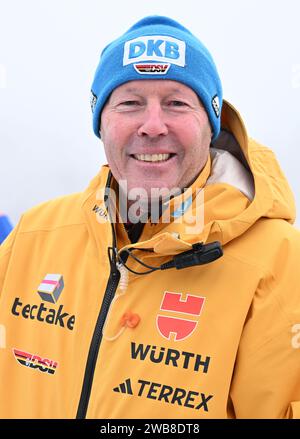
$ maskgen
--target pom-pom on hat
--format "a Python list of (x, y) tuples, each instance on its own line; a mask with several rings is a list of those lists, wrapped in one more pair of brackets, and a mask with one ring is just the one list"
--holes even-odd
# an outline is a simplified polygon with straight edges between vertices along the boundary
[(100, 61), (96, 71), (91, 90), (91, 105), (93, 113), (93, 128), (96, 135), (100, 138), (99, 129), (101, 112), (107, 100), (114, 89), (128, 81), (148, 79), (172, 80), (180, 82), (190, 87), (199, 97), (206, 110), (213, 132), (213, 140), (217, 137), (220, 131), (220, 119), (222, 103), (222, 85), (216, 67), (211, 55), (205, 47), (190, 31), (174, 20), (163, 16), (149, 16), (142, 19), (135, 24), (123, 35), (105, 47), (101, 55)]

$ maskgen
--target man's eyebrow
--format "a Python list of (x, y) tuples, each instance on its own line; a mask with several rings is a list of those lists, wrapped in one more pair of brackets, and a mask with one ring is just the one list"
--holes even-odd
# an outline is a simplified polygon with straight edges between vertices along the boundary
[(173, 88), (169, 90), (169, 94), (174, 94), (178, 93), (181, 94), (185, 92), (179, 88), (173, 87), (175, 88)]
[[(127, 87), (129, 88), (125, 88), (122, 90), (126, 93), (131, 93), (140, 94), (142, 91), (140, 89), (133, 87)], [(169, 94), (174, 94), (178, 93), (182, 94), (184, 92), (178, 88), (174, 87), (176, 88), (172, 88), (166, 92)]]
[(126, 93), (134, 93), (138, 94), (140, 92), (137, 88), (131, 87), (127, 87), (129, 88), (124, 88), (122, 91)]

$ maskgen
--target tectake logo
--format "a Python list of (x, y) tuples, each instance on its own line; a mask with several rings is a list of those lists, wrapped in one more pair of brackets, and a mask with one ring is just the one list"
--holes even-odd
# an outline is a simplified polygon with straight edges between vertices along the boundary
[(149, 61), (156, 61), (160, 63), (169, 63), (183, 67), (185, 66), (185, 57), (186, 45), (184, 41), (167, 36), (153, 35), (149, 36), (145, 36), (130, 40), (125, 43), (124, 48), (123, 65), (125, 66), (133, 63)]
[(63, 276), (59, 274), (47, 274), (38, 288), (38, 293), (42, 299), (43, 300), (53, 303), (56, 303), (64, 287), (64, 285)]
[[(174, 313), (174, 318), (173, 316), (158, 314), (156, 321), (157, 329), (164, 338), (171, 340), (172, 334), (175, 341), (183, 340), (192, 335), (198, 324), (198, 320), (194, 319), (200, 315), (204, 304), (205, 298), (188, 294), (184, 297), (182, 293), (177, 293), (165, 291), (163, 299), (160, 307), (160, 311), (165, 311)], [(179, 317), (179, 314), (187, 314), (190, 318)]]
[[(75, 316), (63, 311), (65, 306), (61, 304), (58, 308), (47, 308), (43, 302), (38, 305), (34, 304), (23, 304), (23, 303), (18, 296), (14, 301), (11, 311), (14, 316), (25, 318), (23, 319), (35, 320), (68, 329), (73, 331), (75, 322)], [(43, 279), (38, 288), (37, 292), (42, 300), (55, 304), (59, 298), (64, 287), (64, 282), (62, 274), (47, 274)]]

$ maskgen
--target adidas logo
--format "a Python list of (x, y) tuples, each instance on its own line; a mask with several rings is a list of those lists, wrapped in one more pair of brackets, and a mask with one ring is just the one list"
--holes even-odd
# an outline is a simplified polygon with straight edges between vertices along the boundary
[(114, 388), (113, 389), (114, 392), (118, 392), (120, 393), (133, 395), (130, 378), (129, 378), (125, 380), (126, 381), (122, 383), (118, 386)]
[[(198, 410), (209, 411), (209, 402), (213, 397), (213, 395), (207, 395), (201, 392), (187, 389), (179, 388), (155, 382), (139, 379), (135, 384), (135, 396), (141, 397), (181, 406), (191, 409)], [(130, 377), (113, 389), (114, 392), (125, 394), (133, 395), (132, 387)]]

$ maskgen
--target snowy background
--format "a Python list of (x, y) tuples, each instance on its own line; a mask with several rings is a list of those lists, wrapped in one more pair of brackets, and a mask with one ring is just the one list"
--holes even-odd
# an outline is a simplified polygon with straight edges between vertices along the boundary
[(199, 37), (213, 55), (223, 82), (224, 97), (235, 105), (244, 117), (250, 135), (274, 150), (295, 194), (297, 205), (300, 213), (300, 130), (300, 28), (299, 24), (300, 0), (216, 0), (212, 2), (200, 0), (153, 0), (149, 2), (134, 0), (104, 2), (99, 0), (0, 0), (0, 208), (16, 223), (23, 211), (43, 201), (62, 195), (83, 190), (105, 161), (102, 143), (93, 135), (89, 102), (90, 88), (101, 50), (109, 42), (123, 33), (136, 21), (146, 15), (156, 14), (167, 15), (179, 21)]

